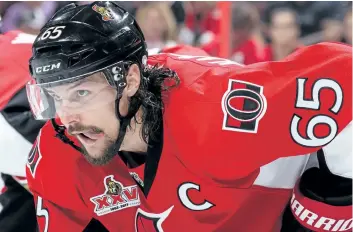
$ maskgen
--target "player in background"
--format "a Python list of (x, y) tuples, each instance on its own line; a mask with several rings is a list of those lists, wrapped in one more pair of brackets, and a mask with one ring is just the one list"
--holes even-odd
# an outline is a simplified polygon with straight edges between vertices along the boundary
[(25, 167), (27, 159), (27, 155), (31, 148), (33, 143), (45, 121), (41, 121), (35, 120), (31, 112), (27, 98), (25, 85), (31, 78), (28, 72), (28, 61), (31, 56), (31, 48), (36, 36), (23, 33), (19, 31), (11, 31), (5, 34), (0, 34), (0, 132), (0, 166), (1, 178), (0, 180), (4, 185), (0, 187), (0, 230), (3, 232), (9, 232), (22, 231), (35, 232), (37, 228), (35, 209), (32, 195), (26, 190), (27, 184), (25, 173)]
[[(250, 3), (244, 2), (240, 2), (237, 4), (232, 5), (231, 12), (232, 10), (231, 29), (232, 31), (230, 41), (231, 42), (230, 47), (231, 50), (229, 59), (239, 63), (247, 65), (255, 63), (265, 61), (269, 61), (266, 59), (265, 46), (265, 42), (261, 34), (260, 27), (260, 16), (255, 7)], [(202, 48), (208, 53), (213, 56), (219, 56), (220, 52), (221, 43), (224, 42), (220, 36), (216, 36), (212, 41), (206, 44), (202, 45)]]
[[(351, 139), (350, 128), (352, 104), (352, 56), (351, 47), (338, 44), (324, 43), (303, 48), (280, 62), (241, 66), (231, 61), (213, 57), (172, 54), (161, 54), (149, 57), (147, 66), (147, 51), (142, 32), (131, 15), (114, 2), (94, 2), (84, 6), (68, 5), (57, 12), (42, 29), (33, 46), (30, 70), (34, 80), (27, 88), (32, 110), (37, 119), (52, 119), (42, 129), (28, 159), (27, 174), (30, 188), (35, 197), (40, 231), (80, 231), (92, 217), (97, 219), (110, 231), (276, 231), (284, 230), (347, 231), (352, 227), (351, 202), (351, 166), (346, 164), (353, 154), (345, 140)], [(310, 155), (319, 159), (320, 168), (306, 169)], [(282, 221), (283, 212), (289, 201), (292, 213)]]
[(265, 53), (265, 61), (277, 61), (281, 60), (298, 49), (302, 46), (299, 41), (300, 35), (300, 30), (299, 19), (295, 11), (291, 9), (285, 8), (280, 8), (274, 10), (271, 14), (269, 22), (269, 35), (272, 42), (266, 46)]

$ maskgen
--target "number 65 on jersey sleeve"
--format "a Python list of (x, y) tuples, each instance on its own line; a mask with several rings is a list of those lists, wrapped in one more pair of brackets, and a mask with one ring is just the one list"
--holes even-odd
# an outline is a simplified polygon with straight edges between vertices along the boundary
[(324, 43), (308, 47), (296, 53), (289, 57), (281, 63), (274, 63), (271, 67), (271, 73), (274, 73), (279, 85), (274, 90), (274, 84), (268, 83), (264, 83), (264, 95), (266, 96), (268, 104), (267, 111), (259, 125), (259, 134), (264, 136), (257, 136), (263, 141), (266, 152), (271, 153), (267, 157), (277, 158), (287, 156), (308, 154), (316, 151), (330, 143), (352, 120), (352, 51), (350, 46), (331, 43)]
[[(302, 118), (299, 114), (294, 113), (291, 123), (290, 132), (294, 141), (299, 144), (306, 147), (319, 147), (327, 144), (334, 139), (338, 132), (338, 125), (334, 118), (328, 114), (321, 114), (319, 113), (321, 109), (323, 104), (328, 103), (332, 106), (327, 106), (330, 113), (337, 115), (341, 110), (343, 102), (343, 90), (339, 83), (334, 80), (327, 78), (322, 78), (318, 79), (312, 84), (310, 92), (312, 96), (306, 99), (304, 95), (308, 92), (306, 83), (308, 79), (306, 78), (297, 78), (297, 94), (295, 106), (298, 109), (317, 111), (319, 114), (316, 115), (310, 118), (306, 125), (305, 132), (308, 138), (306, 138), (300, 134), (300, 122)], [(320, 125), (320, 124), (328, 126), (328, 132), (323, 136), (315, 135), (315, 127)], [(326, 89), (332, 91), (333, 95), (331, 99), (322, 97), (320, 102), (320, 93)]]

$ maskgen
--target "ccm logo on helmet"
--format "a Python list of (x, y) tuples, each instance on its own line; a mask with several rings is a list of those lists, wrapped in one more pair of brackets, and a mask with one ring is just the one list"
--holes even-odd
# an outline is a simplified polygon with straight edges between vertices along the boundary
[(234, 80), (230, 79), (228, 85), (228, 89), (223, 96), (222, 101), (222, 108), (224, 115), (222, 130), (226, 130), (251, 133), (257, 133), (258, 126), (259, 122), (266, 112), (267, 104), (266, 98), (263, 94), (263, 86), (251, 83), (238, 80)]
[(62, 62), (57, 62), (59, 63), (46, 65), (44, 66), (36, 67), (36, 69), (35, 69), (37, 74), (44, 73), (48, 73), (52, 71), (56, 71), (60, 69), (61, 63)]

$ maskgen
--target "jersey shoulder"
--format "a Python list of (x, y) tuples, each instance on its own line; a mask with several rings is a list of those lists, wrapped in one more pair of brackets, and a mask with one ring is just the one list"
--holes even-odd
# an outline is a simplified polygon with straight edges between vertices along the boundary
[(149, 57), (148, 63), (151, 65), (155, 65), (165, 67), (175, 71), (180, 79), (180, 87), (189, 86), (198, 80), (201, 81), (212, 81), (212, 79), (216, 79), (218, 77), (228, 75), (230, 67), (237, 69), (243, 66), (242, 65), (227, 59), (217, 57), (213, 57), (209, 56), (206, 52), (201, 49), (188, 46), (183, 46), (179, 47), (174, 47), (164, 51), (171, 53), (161, 53), (157, 55), (153, 55)]
[[(197, 57), (185, 56), (171, 57), (168, 53), (167, 64), (168, 59), (172, 59), (170, 68), (174, 69), (173, 63), (177, 63), (177, 72), (184, 83), (171, 91), (165, 104), (164, 120), (169, 134), (173, 135), (174, 142), (178, 147), (178, 156), (192, 170), (199, 173), (206, 173), (216, 179), (229, 179), (242, 177), (252, 171), (280, 157), (308, 154), (316, 151), (328, 143), (345, 128), (352, 119), (351, 113), (352, 107), (352, 88), (351, 84), (352, 66), (352, 56), (351, 47), (339, 44), (323, 43), (300, 49), (290, 56), (280, 62), (264, 62), (246, 66), (241, 66), (233, 62), (209, 57)], [(312, 131), (313, 123), (325, 125)], [(225, 171), (220, 174), (218, 167)], [(215, 158), (218, 154), (224, 158)]]

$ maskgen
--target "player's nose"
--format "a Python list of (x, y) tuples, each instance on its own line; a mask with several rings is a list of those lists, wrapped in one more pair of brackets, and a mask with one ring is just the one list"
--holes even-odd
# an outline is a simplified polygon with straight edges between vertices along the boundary
[(59, 117), (61, 122), (66, 126), (70, 125), (68, 124), (76, 123), (80, 121), (80, 117), (79, 114), (72, 112), (72, 108), (71, 110), (66, 107), (60, 107), (60, 108), (57, 112), (57, 113)]

